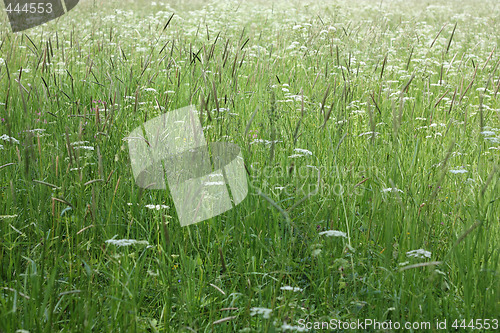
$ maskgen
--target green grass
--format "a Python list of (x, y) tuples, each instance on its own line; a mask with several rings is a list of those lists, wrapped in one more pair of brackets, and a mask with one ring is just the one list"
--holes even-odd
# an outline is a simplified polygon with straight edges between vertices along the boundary
[[(57, 21), (12, 35), (5, 16), (0, 19), (0, 133), (19, 141), (0, 140), (0, 332), (49, 332), (60, 331), (241, 332), (286, 331), (284, 324), (300, 327), (300, 320), (311, 322), (366, 319), (397, 322), (448, 322), (448, 332), (456, 319), (499, 319), (500, 307), (500, 207), (499, 203), (500, 95), (500, 6), (494, 1), (428, 4), (424, 2), (358, 2), (354, 4), (276, 1), (189, 3), (178, 1), (168, 6), (161, 2), (85, 1)], [(169, 191), (142, 190), (134, 183), (125, 136), (148, 119), (190, 104), (196, 105), (208, 141), (232, 141), (241, 147), (249, 174), (250, 191), (246, 199), (232, 210), (204, 222), (181, 228)], [(122, 247), (105, 242), (115, 237), (149, 242)], [(406, 252), (419, 249), (430, 251), (430, 257), (412, 258)], [(343, 232), (346, 237), (319, 235), (328, 229)], [(252, 308), (271, 308), (270, 315), (256, 314)], [(168, 205), (169, 209), (148, 209), (148, 205)], [(284, 286), (297, 287), (296, 291), (280, 289)]]

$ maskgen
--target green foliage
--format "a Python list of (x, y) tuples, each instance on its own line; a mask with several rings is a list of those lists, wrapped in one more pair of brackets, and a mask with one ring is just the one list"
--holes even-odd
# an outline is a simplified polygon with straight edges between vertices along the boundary
[[(300, 326), (300, 319), (311, 322), (366, 319), (397, 322), (448, 321), (448, 329), (455, 319), (497, 318), (500, 312), (499, 175), (500, 124), (499, 7), (487, 2), (425, 4), (410, 2), (351, 3), (268, 1), (152, 4), (148, 1), (85, 1), (59, 20), (13, 35), (3, 19), (0, 31), (0, 309), (0, 332), (109, 331), (187, 332), (196, 331), (235, 332), (286, 331), (285, 325)], [(125, 138), (131, 130), (159, 114), (190, 104), (197, 105), (207, 141), (233, 141), (242, 148), (251, 186), (247, 198), (233, 210), (201, 223), (181, 228), (168, 191), (140, 190), (134, 183)], [(130, 246), (118, 246), (120, 239), (134, 240)], [(417, 258), (407, 252), (424, 249)]]

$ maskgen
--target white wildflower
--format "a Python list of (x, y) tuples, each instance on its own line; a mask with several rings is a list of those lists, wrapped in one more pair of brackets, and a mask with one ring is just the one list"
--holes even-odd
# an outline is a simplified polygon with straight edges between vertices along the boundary
[(0, 136), (0, 139), (4, 141), (7, 141), (12, 143), (19, 144), (19, 141), (13, 137), (7, 136), (9, 135), (3, 134), (5, 135)]
[(468, 171), (464, 169), (453, 169), (448, 171), (454, 174), (460, 174), (467, 173)]
[(322, 249), (314, 249), (311, 254), (313, 257), (317, 257), (322, 251)]
[(215, 181), (211, 182), (205, 182), (204, 185), (206, 186), (210, 186), (225, 185), (225, 182), (223, 181)]
[(221, 173), (213, 173), (208, 175), (210, 179), (211, 178), (216, 178), (223, 177), (223, 174)]
[[(292, 101), (290, 102), (297, 101), (302, 102), (303, 98), (302, 98), (303, 96), (301, 95), (294, 95), (286, 94), (287, 99), (288, 98), (290, 98), (285, 101), (285, 102)], [(307, 96), (304, 96), (304, 101), (306, 98), (307, 100)]]
[(27, 132), (34, 133), (39, 133), (44, 132), (47, 130), (45, 129), (30, 129), (32, 130), (28, 130)]
[(271, 309), (258, 307), (253, 307), (249, 310), (251, 311), (250, 315), (253, 316), (258, 315), (262, 315), (264, 319), (269, 319), (272, 311)]
[(486, 139), (493, 143), (500, 143), (500, 137), (486, 137), (488, 138), (484, 138)]
[(266, 143), (264, 144), (269, 145), (273, 143), (278, 143), (283, 141), (279, 140), (274, 140), (274, 141), (259, 139), (255, 139), (249, 144), (262, 143)]
[(159, 274), (158, 270), (155, 272), (151, 270), (148, 269), (147, 271), (148, 275), (153, 276), (158, 276)]
[(148, 245), (150, 244), (146, 241), (140, 241), (132, 239), (115, 239), (116, 235), (111, 239), (105, 241), (105, 243), (111, 244), (116, 246), (118, 247), (134, 245), (136, 244), (141, 245)]
[(87, 143), (91, 143), (88, 141), (79, 141), (71, 143), (71, 145), (75, 146), (80, 145), (85, 145)]
[(413, 257), (422, 259), (425, 258), (431, 258), (431, 255), (432, 253), (423, 249), (416, 249), (418, 250), (414, 250), (406, 252), (406, 255), (409, 257)]
[(295, 292), (299, 292), (303, 291), (303, 289), (298, 287), (284, 286), (280, 288), (280, 290), (291, 291)]
[(379, 132), (373, 132), (369, 131), (371, 132), (365, 132), (358, 135), (359, 137), (367, 135), (376, 136), (380, 134)]
[(95, 148), (91, 146), (77, 146), (73, 148), (76, 149), (82, 149), (87, 150), (94, 151)]
[(144, 206), (147, 208), (153, 210), (168, 209), (169, 207), (170, 206), (162, 205), (157, 205), (149, 204)]
[(295, 147), (294, 151), (302, 154), (308, 155), (312, 155), (312, 152), (306, 149), (296, 148)]
[(399, 189), (395, 188), (385, 188), (381, 190), (383, 191), (381, 192), (398, 192), (403, 193), (403, 191)]
[(366, 112), (363, 110), (355, 110), (350, 112), (352, 113), (350, 114), (363, 114)]
[(319, 235), (324, 235), (328, 237), (333, 237), (331, 236), (338, 237), (342, 237), (347, 238), (347, 237), (346, 233), (340, 231), (334, 230), (329, 230), (321, 232), (320, 231)]
[(296, 41), (295, 41), (293, 42), (292, 42), (290, 46), (287, 47), (288, 51), (289, 50), (296, 48), (300, 43)]
[(0, 219), (3, 219), (14, 218), (18, 216), (17, 214), (13, 215), (0, 215)]

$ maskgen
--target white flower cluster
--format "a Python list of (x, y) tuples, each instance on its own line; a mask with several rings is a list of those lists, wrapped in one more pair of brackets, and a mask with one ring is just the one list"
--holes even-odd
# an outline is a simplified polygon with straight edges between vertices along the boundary
[(157, 205), (149, 204), (144, 206), (147, 208), (153, 210), (168, 209), (169, 207), (170, 206), (162, 205)]
[(452, 169), (448, 171), (454, 174), (460, 174), (467, 173), (468, 171), (464, 169)]
[(298, 148), (296, 148), (293, 150), (299, 154), (294, 154), (290, 156), (289, 157), (289, 158), (293, 158), (307, 156), (311, 156), (312, 154), (312, 152), (306, 149)]
[(347, 237), (346, 233), (340, 231), (334, 230), (328, 230), (326, 231), (320, 232), (319, 235), (324, 235), (328, 237), (342, 237), (347, 238)]
[(281, 290), (297, 292), (302, 292), (303, 290), (302, 288), (296, 287), (287, 286), (283, 286), (279, 289)]
[(142, 240), (144, 241), (140, 241), (132, 239), (115, 239), (116, 236), (111, 239), (105, 241), (105, 243), (111, 244), (116, 246), (118, 247), (134, 245), (149, 245), (148, 241)]
[(423, 249), (416, 249), (418, 250), (414, 250), (406, 252), (407, 257), (413, 257), (422, 259), (427, 258), (431, 258), (431, 255), (432, 253)]
[(250, 314), (251, 316), (260, 315), (265, 319), (269, 319), (272, 311), (271, 309), (258, 307), (253, 307), (249, 310), (251, 311)]
[(387, 192), (398, 192), (403, 193), (403, 191), (399, 189), (395, 188), (386, 188), (382, 189), (382, 192), (386, 193)]
[(5, 135), (0, 136), (0, 139), (4, 141), (7, 141), (12, 143), (19, 144), (19, 141), (13, 137), (7, 136), (9, 135), (3, 134)]

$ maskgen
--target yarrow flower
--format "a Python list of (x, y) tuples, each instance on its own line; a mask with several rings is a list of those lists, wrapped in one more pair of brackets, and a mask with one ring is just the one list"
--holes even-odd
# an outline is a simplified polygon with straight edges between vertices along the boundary
[(206, 186), (210, 186), (225, 185), (225, 182), (221, 181), (214, 181), (210, 182), (204, 182), (205, 187)]
[(152, 210), (156, 209), (157, 210), (163, 209), (167, 209), (171, 207), (164, 205), (159, 205), (147, 204), (149, 205), (145, 205), (145, 207)]
[(111, 244), (117, 246), (117, 247), (128, 246), (137, 244), (138, 245), (149, 245), (148, 241), (142, 240), (144, 241), (140, 241), (132, 239), (115, 239), (116, 235), (111, 239), (105, 241), (105, 243)]
[(250, 143), (250, 144), (261, 143), (266, 143), (264, 144), (269, 145), (273, 143), (278, 143), (283, 141), (279, 140), (275, 140), (273, 141), (260, 139), (256, 139), (251, 142)]
[(296, 148), (295, 147), (294, 151), (302, 154), (308, 155), (312, 155), (312, 152), (306, 149)]
[(382, 189), (382, 192), (399, 192), (403, 193), (403, 191), (399, 189), (395, 188), (386, 188)]
[(422, 258), (420, 259), (427, 258), (431, 258), (431, 255), (432, 253), (423, 249), (416, 249), (418, 250), (414, 250), (406, 252), (406, 255), (409, 257)]
[(303, 291), (303, 289), (298, 287), (284, 286), (280, 288), (280, 290), (284, 290), (288, 291), (299, 292)]
[(448, 171), (454, 174), (460, 174), (467, 173), (468, 171), (464, 169), (453, 169)]
[(312, 152), (306, 149), (296, 148), (293, 150), (299, 154), (294, 154), (287, 157), (292, 158), (302, 157), (307, 155), (311, 156), (312, 154)]
[(72, 148), (77, 149), (82, 149), (87, 150), (94, 151), (95, 148), (91, 146), (75, 146)]
[(320, 232), (319, 235), (324, 235), (328, 237), (342, 237), (347, 238), (347, 237), (346, 233), (340, 231), (334, 230), (328, 230), (326, 231)]
[(249, 310), (251, 311), (250, 315), (253, 316), (258, 315), (262, 315), (264, 319), (269, 319), (272, 311), (271, 309), (258, 307), (253, 307)]
[(19, 141), (13, 137), (7, 136), (9, 135), (3, 134), (5, 135), (0, 136), (0, 139), (4, 141), (7, 141), (12, 143), (19, 144)]

